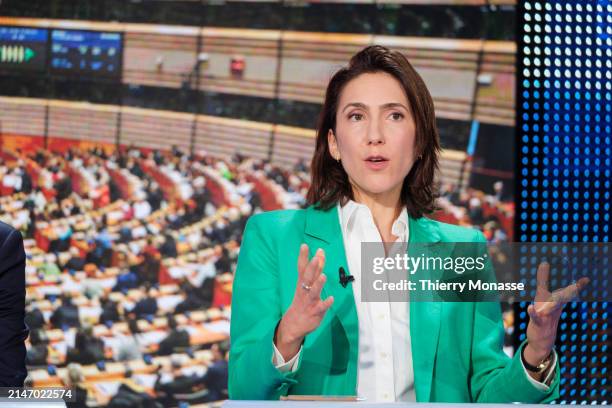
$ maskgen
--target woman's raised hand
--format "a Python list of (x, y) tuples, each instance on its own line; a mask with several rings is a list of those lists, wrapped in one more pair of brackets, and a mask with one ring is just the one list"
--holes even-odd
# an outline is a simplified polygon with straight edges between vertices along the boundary
[(564, 288), (551, 292), (549, 291), (550, 269), (550, 265), (544, 262), (539, 265), (537, 272), (537, 289), (534, 303), (528, 307), (527, 311), (530, 317), (526, 335), (528, 342), (525, 352), (525, 358), (531, 365), (536, 365), (550, 354), (555, 342), (558, 323), (563, 309), (566, 303), (570, 301), (589, 283), (589, 278), (585, 277), (580, 278), (577, 282)]
[(316, 329), (321, 322), (326, 312), (334, 301), (331, 295), (323, 301), (321, 298), (321, 291), (326, 280), (326, 275), (322, 273), (325, 260), (324, 251), (319, 248), (312, 259), (308, 262), (309, 247), (305, 244), (301, 244), (298, 260), (298, 278), (297, 285), (292, 303), (283, 316), (276, 332), (275, 341), (276, 347), (286, 361), (290, 360), (299, 350), (305, 336)]

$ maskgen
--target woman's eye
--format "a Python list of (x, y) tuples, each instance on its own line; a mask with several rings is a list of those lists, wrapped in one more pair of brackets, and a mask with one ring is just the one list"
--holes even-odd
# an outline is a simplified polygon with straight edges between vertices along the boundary
[(349, 120), (354, 121), (359, 121), (363, 119), (363, 115), (359, 113), (353, 113), (349, 115)]
[(404, 116), (403, 114), (398, 112), (395, 112), (390, 115), (393, 120), (399, 120), (403, 118)]

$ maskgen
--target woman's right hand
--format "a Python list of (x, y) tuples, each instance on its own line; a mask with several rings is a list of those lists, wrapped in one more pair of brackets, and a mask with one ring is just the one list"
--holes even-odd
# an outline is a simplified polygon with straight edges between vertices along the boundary
[(324, 251), (319, 248), (312, 259), (308, 262), (309, 247), (305, 244), (301, 244), (298, 260), (298, 281), (293, 301), (283, 316), (277, 329), (275, 340), (275, 345), (286, 361), (290, 360), (299, 350), (305, 336), (316, 329), (321, 322), (326, 312), (333, 302), (333, 295), (324, 300), (321, 299), (321, 291), (327, 276), (321, 272), (325, 261)]

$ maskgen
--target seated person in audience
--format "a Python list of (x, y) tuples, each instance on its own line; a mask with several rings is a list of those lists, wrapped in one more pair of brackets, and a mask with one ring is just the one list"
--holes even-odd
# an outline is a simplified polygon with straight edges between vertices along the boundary
[(147, 189), (147, 200), (151, 207), (152, 211), (156, 211), (159, 210), (164, 199), (163, 193), (161, 189), (157, 183), (152, 183), (151, 187)]
[(127, 335), (120, 334), (116, 337), (117, 341), (116, 347), (114, 355), (116, 361), (131, 361), (141, 359), (142, 355), (140, 341), (140, 330), (138, 326), (138, 321), (135, 319), (131, 319), (127, 321), (128, 331)]
[(175, 349), (183, 348), (187, 348), (190, 344), (189, 337), (189, 333), (183, 329), (179, 329), (176, 321), (173, 314), (168, 314), (167, 317), (168, 327), (170, 331), (166, 338), (159, 343), (159, 348), (157, 354), (161, 356), (165, 355), (169, 355), (175, 352)]
[(93, 334), (93, 328), (90, 326), (86, 326), (79, 329), (75, 337), (75, 347), (68, 350), (66, 359), (68, 363), (75, 362), (85, 365), (95, 364), (96, 362), (104, 360), (105, 356), (104, 349), (104, 342)]
[(25, 321), (26, 324), (30, 330), (39, 329), (43, 328), (46, 323), (43, 313), (37, 307), (33, 307), (29, 312), (26, 312)]
[(148, 284), (145, 284), (145, 297), (138, 301), (134, 307), (131, 311), (131, 313), (135, 314), (136, 318), (146, 318), (147, 315), (156, 315), (158, 308), (157, 300), (158, 292), (155, 288)]
[(69, 251), (71, 256), (68, 261), (64, 264), (63, 269), (66, 270), (83, 271), (85, 264), (85, 259), (79, 255), (79, 248), (72, 246)]
[(123, 273), (117, 276), (117, 280), (115, 285), (112, 290), (114, 292), (120, 292), (130, 290), (138, 287), (140, 281), (136, 272), (134, 268), (131, 267)]
[(133, 239), (132, 234), (131, 228), (127, 226), (122, 226), (119, 231), (119, 237), (117, 241), (119, 243), (127, 243), (131, 241)]
[(219, 257), (215, 263), (215, 267), (217, 272), (217, 274), (223, 274), (221, 273), (231, 272), (231, 266), (232, 264), (230, 258), (228, 249), (224, 246), (222, 246), (221, 253)]
[(143, 220), (151, 214), (152, 210), (151, 206), (148, 201), (146, 201), (143, 196), (135, 202), (133, 206), (134, 210), (134, 216), (136, 219)]
[(104, 265), (104, 258), (106, 254), (105, 248), (96, 241), (92, 239), (89, 242), (89, 249), (86, 256), (85, 261), (88, 265), (90, 263), (99, 266)]
[(159, 249), (162, 256), (166, 258), (176, 258), (178, 254), (177, 251), (176, 241), (170, 233), (166, 233), (164, 236), (164, 242)]
[(178, 210), (170, 212), (171, 213), (167, 214), (165, 218), (168, 225), (171, 229), (176, 229), (174, 230), (181, 228), (184, 223), (184, 219), (185, 213), (184, 207), (180, 207)]
[(113, 239), (111, 235), (108, 230), (109, 225), (109, 221), (107, 213), (103, 213), (101, 217), (97, 228), (98, 232), (96, 236), (97, 241), (101, 242), (102, 246), (108, 248), (112, 247), (112, 243)]
[(61, 298), (61, 305), (53, 313), (50, 318), (50, 322), (54, 328), (63, 328), (64, 326), (71, 327), (80, 327), (79, 312), (78, 307), (72, 304), (72, 300), (70, 294), (64, 294)]
[(475, 196), (469, 200), (468, 205), (468, 215), (472, 224), (480, 225), (484, 223), (484, 219), (481, 199)]
[(100, 302), (102, 310), (100, 315), (99, 322), (101, 323), (112, 322), (116, 322), (120, 320), (120, 315), (117, 303), (104, 295), (100, 298)]
[[(56, 227), (56, 238), (50, 242), (49, 251), (52, 252), (63, 252), (68, 251), (70, 247), (70, 243), (73, 232), (72, 228), (66, 220), (60, 220), (60, 223), (58, 227)], [(60, 217), (64, 217), (64, 213), (61, 213)]]
[(140, 165), (138, 161), (133, 161), (129, 169), (130, 172), (139, 178), (142, 179), (144, 178), (145, 174)]
[(156, 246), (154, 245), (154, 241), (152, 237), (148, 237), (146, 241), (146, 245), (145, 246), (142, 250), (142, 254), (149, 254), (153, 256), (153, 257), (157, 257), (161, 254), (160, 253)]
[(33, 184), (31, 176), (25, 168), (22, 168), (21, 171), (21, 192), (25, 193), (26, 194), (30, 194), (32, 190)]
[(209, 365), (205, 374), (201, 379), (208, 391), (206, 398), (207, 401), (216, 401), (228, 398), (228, 359), (229, 341), (213, 344), (211, 350), (213, 353), (213, 362)]
[(176, 394), (191, 394), (201, 387), (201, 380), (196, 376), (187, 376), (182, 373), (182, 362), (180, 356), (175, 355), (171, 357), (171, 366), (169, 371), (162, 366), (158, 371), (158, 376), (154, 386), (154, 389), (158, 395), (158, 401), (165, 406), (173, 406), (177, 405)]
[(65, 388), (73, 388), (73, 397), (72, 402), (67, 402), (66, 405), (69, 408), (83, 408), (87, 407), (88, 390), (87, 389), (81, 365), (77, 363), (72, 363), (67, 366), (66, 376), (63, 380)]
[[(36, 226), (37, 220), (37, 216), (35, 210), (32, 205), (29, 209), (29, 213), (28, 217), (29, 221), (26, 230), (26, 237), (31, 239), (35, 238), (35, 235), (37, 230)], [(28, 205), (34, 203), (30, 200), (28, 200), (24, 206), (24, 207)]]
[(159, 274), (161, 266), (161, 256), (159, 252), (156, 247), (152, 244), (152, 240), (153, 239), (149, 238), (147, 246), (143, 250), (143, 259), (140, 265), (140, 276), (142, 281), (151, 283), (152, 284), (158, 283), (159, 279)]
[[(107, 408), (131, 408), (136, 407), (141, 408), (162, 408), (169, 405), (162, 405), (155, 401), (152, 396), (148, 394), (144, 388), (139, 386), (133, 382), (127, 385), (124, 381), (119, 387), (116, 394), (111, 399), (106, 407)], [(126, 373), (126, 375), (130, 373)]]
[(193, 286), (190, 282), (186, 280), (181, 283), (181, 290), (185, 295), (185, 299), (175, 307), (175, 313), (179, 314), (189, 311), (205, 309), (209, 308), (212, 304), (215, 279), (212, 277), (206, 277), (199, 288)]
[(44, 263), (38, 267), (38, 272), (43, 274), (45, 278), (61, 275), (61, 271), (58, 266), (56, 261), (57, 259), (55, 255), (51, 253), (45, 255), (44, 259)]
[(158, 150), (156, 148), (153, 152), (153, 160), (157, 166), (162, 166), (164, 162), (164, 157), (162, 153)]
[(40, 329), (31, 329), (30, 336), (30, 340), (31, 346), (27, 351), (26, 364), (32, 366), (41, 366), (47, 364), (48, 354), (48, 340), (44, 331)]
[(114, 202), (120, 199), (121, 199), (122, 195), (121, 190), (119, 186), (115, 181), (115, 180), (111, 178), (108, 183), (110, 199), (111, 202)]
[(98, 266), (91, 264), (86, 264), (84, 270), (86, 274), (86, 278), (82, 282), (81, 291), (84, 295), (90, 299), (97, 298), (101, 296), (105, 293), (105, 289), (100, 281), (97, 277), (98, 271)]
[(58, 202), (64, 199), (69, 197), (72, 193), (72, 180), (68, 177), (63, 177), (57, 181), (53, 186), (57, 194), (56, 198)]

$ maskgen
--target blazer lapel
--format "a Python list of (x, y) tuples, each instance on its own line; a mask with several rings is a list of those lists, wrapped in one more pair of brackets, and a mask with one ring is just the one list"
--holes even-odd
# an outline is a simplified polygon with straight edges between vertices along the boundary
[[(441, 308), (441, 302), (420, 301), (411, 301), (409, 305), (411, 342), (416, 398), (418, 402), (430, 402), (432, 380), (440, 330)], [(409, 240), (408, 251), (410, 255), (410, 243), (434, 243), (440, 241), (438, 225), (423, 216), (417, 220), (409, 217)], [(420, 272), (418, 270), (415, 276), (419, 276)], [(423, 245), (419, 245), (419, 249), (423, 249)]]
[[(311, 258), (319, 247), (325, 251), (325, 261), (323, 272), (328, 278), (322, 290), (323, 300), (329, 296), (334, 296), (334, 301), (330, 309), (339, 319), (345, 331), (350, 347), (351, 355), (357, 364), (358, 338), (359, 328), (356, 307), (351, 284), (344, 287), (339, 282), (339, 268), (342, 267), (349, 273), (337, 208), (336, 205), (326, 211), (318, 210), (310, 205), (306, 210), (305, 241), (309, 247), (309, 257)], [(346, 380), (347, 387), (354, 387), (356, 383), (356, 370), (349, 370), (347, 374), (351, 377)], [(352, 388), (349, 393), (355, 392)]]

